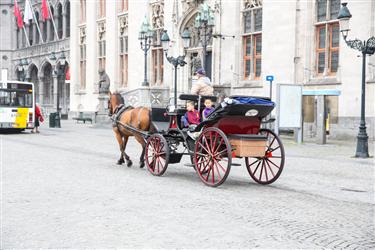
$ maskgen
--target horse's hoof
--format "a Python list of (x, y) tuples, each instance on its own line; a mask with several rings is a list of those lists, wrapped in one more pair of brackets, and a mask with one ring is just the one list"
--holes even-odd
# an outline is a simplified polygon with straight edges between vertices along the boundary
[(145, 164), (146, 163), (142, 162), (140, 164), (140, 168), (144, 168)]
[(132, 161), (128, 160), (127, 163), (127, 167), (131, 167), (132, 165)]

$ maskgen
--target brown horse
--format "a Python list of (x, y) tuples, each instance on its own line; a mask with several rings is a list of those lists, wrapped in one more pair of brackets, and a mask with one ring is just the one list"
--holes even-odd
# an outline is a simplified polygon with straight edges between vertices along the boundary
[(109, 114), (113, 119), (113, 130), (119, 145), (121, 154), (120, 158), (116, 163), (120, 165), (126, 161), (127, 166), (129, 167), (133, 164), (129, 156), (125, 152), (126, 145), (130, 136), (134, 136), (137, 141), (142, 145), (142, 153), (140, 159), (140, 167), (144, 168), (145, 141), (141, 134), (130, 128), (142, 131), (148, 131), (150, 128), (150, 110), (145, 107), (140, 107), (134, 108), (130, 106), (126, 107), (124, 105), (124, 101), (122, 97), (119, 93), (109, 93), (110, 97), (108, 102)]

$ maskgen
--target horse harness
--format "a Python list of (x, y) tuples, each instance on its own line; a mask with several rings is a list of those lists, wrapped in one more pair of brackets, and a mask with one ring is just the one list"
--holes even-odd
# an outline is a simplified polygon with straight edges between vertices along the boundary
[[(118, 131), (121, 133), (119, 126), (121, 126), (126, 129), (132, 132), (143, 133), (136, 129), (139, 128), (141, 121), (141, 114), (144, 108), (143, 106), (138, 113), (138, 118), (137, 128), (135, 128), (132, 125), (131, 127), (132, 121), (132, 112), (134, 111), (134, 107), (130, 106), (125, 106), (124, 104), (120, 104), (119, 107), (118, 105), (114, 111), (114, 114), (112, 120), (112, 127), (117, 127)], [(129, 125), (121, 122), (120, 119), (123, 113), (129, 110), (130, 110), (130, 120)]]

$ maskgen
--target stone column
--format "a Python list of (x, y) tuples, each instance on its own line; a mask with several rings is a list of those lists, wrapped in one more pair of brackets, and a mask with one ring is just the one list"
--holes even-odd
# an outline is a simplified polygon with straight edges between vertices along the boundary
[(43, 78), (39, 77), (38, 76), (39, 92), (39, 103), (41, 106), (44, 102), (44, 82)]
[(98, 61), (97, 54), (98, 50), (97, 45), (97, 32), (96, 11), (96, 7), (97, 1), (86, 1), (86, 8), (87, 12), (86, 23), (87, 27), (86, 28), (86, 35), (87, 45), (86, 49), (87, 53), (86, 60), (86, 91), (91, 94), (85, 97), (84, 104), (86, 111), (95, 111), (98, 104), (96, 84), (99, 78), (98, 75)]
[(51, 32), (51, 28), (52, 24), (50, 20), (47, 20), (45, 21), (43, 26), (46, 25), (47, 30), (47, 34), (46, 41), (50, 41), (51, 39), (51, 34), (52, 36)]
[(320, 144), (326, 144), (326, 119), (325, 115), (326, 111), (325, 104), (325, 96), (323, 95), (319, 95), (317, 98), (317, 143)]
[(111, 80), (111, 89), (114, 90), (116, 85), (119, 81), (118, 77), (119, 73), (119, 66), (118, 60), (119, 62), (119, 57), (116, 50), (119, 38), (118, 31), (117, 26), (118, 28), (118, 18), (116, 12), (116, 5), (111, 1), (106, 1), (106, 31), (105, 35), (106, 43), (106, 58), (110, 60), (106, 60), (106, 72)]
[(36, 43), (36, 35), (38, 32), (38, 30), (35, 23), (30, 24), (33, 26), (33, 45), (37, 44)]
[(57, 110), (57, 99), (58, 83), (58, 78), (56, 74), (54, 72), (52, 75), (53, 92), (53, 105), (55, 110)]
[(66, 38), (66, 27), (67, 19), (66, 21), (67, 16), (66, 12), (63, 12), (63, 18), (62, 33), (62, 39)]

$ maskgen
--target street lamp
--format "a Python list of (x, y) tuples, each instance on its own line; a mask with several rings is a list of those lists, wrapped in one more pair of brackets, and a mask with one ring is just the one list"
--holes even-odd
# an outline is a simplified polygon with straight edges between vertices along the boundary
[(27, 66), (29, 63), (30, 62), (26, 59), (20, 59), (17, 67), (18, 73), (18, 80), (23, 81), (25, 81), (26, 77)]
[[(64, 51), (62, 51), (60, 57), (59, 56), (60, 65), (58, 73), (59, 74), (59, 78), (63, 80), (64, 83), (65, 81), (65, 77), (66, 77), (65, 73), (66, 61), (66, 57)], [(57, 106), (56, 123), (56, 127), (61, 127), (60, 120), (60, 85), (58, 80), (57, 89)]]
[(168, 57), (168, 52), (169, 44), (170, 40), (166, 30), (165, 29), (161, 37), (162, 46), (165, 53), (165, 55), (169, 63), (171, 63), (174, 67), (175, 78), (174, 81), (174, 108), (177, 108), (177, 67), (180, 66), (182, 67), (186, 65), (186, 62), (184, 61), (185, 57), (185, 49), (187, 49), (190, 45), (190, 38), (191, 38), (189, 30), (185, 30), (181, 35), (182, 40), (183, 38), (184, 55), (175, 57), (169, 56)]
[(202, 65), (206, 72), (207, 72), (206, 65), (206, 61), (207, 47), (209, 42), (212, 37), (212, 29), (214, 26), (215, 20), (214, 13), (205, 1), (201, 6), (199, 10), (195, 19), (195, 25), (194, 25), (198, 32), (199, 41), (201, 42), (203, 49), (203, 54)]
[(362, 41), (358, 39), (351, 40), (347, 40), (349, 30), (349, 21), (352, 16), (349, 11), (347, 7), (347, 3), (342, 3), (342, 6), (339, 12), (338, 17), (340, 25), (340, 30), (342, 34), (344, 40), (349, 47), (358, 50), (362, 53), (362, 81), (361, 104), (361, 117), (359, 129), (359, 132), (357, 136), (357, 145), (355, 157), (365, 158), (369, 158), (368, 147), (368, 136), (366, 131), (365, 112), (365, 88), (366, 86), (365, 81), (366, 72), (365, 74), (366, 66), (366, 55), (373, 55), (375, 51), (375, 36), (370, 37), (367, 41)]
[(141, 26), (141, 30), (140, 30), (138, 39), (140, 40), (141, 49), (144, 51), (144, 81), (142, 84), (142, 86), (149, 86), (149, 84), (147, 80), (147, 53), (148, 51), (151, 47), (152, 40), (154, 35), (154, 32), (151, 27), (148, 21), (146, 15)]

